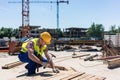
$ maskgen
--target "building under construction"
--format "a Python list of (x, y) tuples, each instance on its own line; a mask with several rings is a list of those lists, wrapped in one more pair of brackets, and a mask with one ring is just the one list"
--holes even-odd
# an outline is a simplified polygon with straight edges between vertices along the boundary
[[(119, 33), (113, 36), (116, 40), (114, 42), (113, 37), (112, 35), (104, 36), (104, 40), (91, 40), (87, 39), (87, 34), (88, 28), (72, 27), (67, 28), (62, 32), (59, 27), (59, 3), (67, 3), (68, 5), (69, 1), (68, 0), (64, 1), (65, 0), (42, 1), (38, 1), (22, 0), (22, 2), (9, 2), (12, 3), (21, 3), (22, 5), (22, 26), (20, 26), (21, 33), (20, 34), (21, 38), (19, 39), (8, 39), (8, 41), (3, 40), (5, 39), (0, 40), (1, 41), (0, 46), (0, 66), (1, 66), (0, 70), (1, 80), (120, 80), (120, 55), (120, 51), (116, 49), (114, 45), (118, 46), (120, 45), (119, 40), (120, 42)], [(54, 29), (47, 29), (45, 28), (41, 29), (41, 26), (31, 26), (30, 23), (30, 19), (29, 15), (30, 9), (29, 10), (30, 4), (31, 3), (55, 3), (56, 5), (56, 18), (57, 16), (56, 23), (56, 28)], [(31, 40), (32, 38), (29, 37), (39, 37), (40, 32), (41, 33), (45, 31), (48, 31), (52, 36), (51, 45), (50, 45), (46, 44), (45, 47), (41, 47), (44, 44), (40, 45), (37, 45), (41, 43), (40, 42), (36, 42), (35, 47), (37, 46), (37, 50), (41, 54), (38, 54), (37, 56), (33, 54), (35, 51), (31, 49), (35, 46), (32, 45), (32, 48), (30, 46), (30, 50), (28, 53), (25, 53), (21, 51), (21, 47), (23, 43)], [(31, 65), (29, 64), (28, 66), (32, 67), (37, 66), (33, 75), (27, 75), (28, 72), (27, 72), (29, 68), (26, 63), (21, 62), (18, 58), (18, 54), (21, 52), (22, 55), (26, 54), (30, 56), (27, 57), (29, 58), (28, 62), (34, 62), (34, 59), (39, 61), (41, 61), (41, 63), (36, 65), (36, 63)], [(48, 64), (46, 64), (48, 62), (42, 62), (43, 61), (40, 59), (46, 56), (46, 54), (49, 59), (48, 63), (49, 61), (50, 63), (53, 59), (54, 65), (52, 66)], [(32, 61), (31, 57), (29, 52), (34, 51), (30, 54), (35, 56), (36, 56)], [(26, 37), (27, 35), (27, 40), (23, 41), (19, 41), (23, 38)], [(55, 69), (59, 71), (56, 74), (54, 70)], [(45, 45), (45, 42), (42, 38), (41, 40)], [(48, 45), (48, 49), (42, 49), (47, 47), (46, 46), (46, 45)], [(46, 52), (47, 52), (47, 50), (50, 57), (49, 58)], [(43, 63), (46, 63), (44, 67)], [(41, 55), (42, 53), (43, 51), (43, 55)], [(52, 44), (52, 49), (51, 47)], [(39, 59), (38, 56), (38, 55), (39, 55)], [(54, 66), (55, 68), (52, 67)]]

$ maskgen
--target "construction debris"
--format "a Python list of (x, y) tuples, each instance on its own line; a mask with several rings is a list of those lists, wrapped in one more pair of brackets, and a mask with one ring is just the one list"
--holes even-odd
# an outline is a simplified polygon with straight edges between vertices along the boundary
[(86, 61), (91, 60), (89, 61), (93, 60), (93, 58), (98, 56), (98, 54), (96, 54), (91, 56), (90, 56), (84, 59), (84, 61)]
[[(119, 51), (114, 48), (112, 44), (109, 43), (108, 45), (108, 42), (106, 42), (103, 47), (103, 56), (106, 56), (104, 57), (109, 56), (115, 56), (120, 54)], [(112, 42), (111, 41), (111, 43), (112, 43)]]
[(80, 55), (73, 55), (72, 58), (76, 58), (85, 56), (89, 56), (91, 54), (82, 54)]
[(115, 55), (117, 56), (112, 56), (104, 57), (93, 59), (94, 60), (107, 60), (111, 59), (120, 58), (120, 55)]
[(91, 74), (88, 74), (84, 72), (69, 72), (70, 74), (69, 75), (64, 77), (58, 80), (105, 80), (105, 77), (103, 77)]

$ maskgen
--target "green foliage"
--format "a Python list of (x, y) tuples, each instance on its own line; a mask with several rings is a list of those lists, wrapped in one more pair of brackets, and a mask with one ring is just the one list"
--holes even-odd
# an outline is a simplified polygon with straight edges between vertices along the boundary
[(18, 37), (19, 33), (19, 29), (15, 29), (2, 27), (0, 30), (0, 38), (6, 37), (10, 37), (8, 38), (13, 37), (19, 38)]
[(90, 28), (89, 28), (87, 33), (89, 37), (91, 37), (99, 39), (103, 39), (104, 28), (102, 24), (97, 24), (93, 23)]
[(120, 26), (118, 26), (117, 33), (120, 33)]
[(110, 29), (109, 34), (113, 34), (114, 36), (116, 34), (118, 30), (116, 29), (116, 25), (112, 25)]
[(63, 31), (62, 33), (61, 29), (56, 29), (56, 31), (58, 35), (58, 37), (63, 37)]

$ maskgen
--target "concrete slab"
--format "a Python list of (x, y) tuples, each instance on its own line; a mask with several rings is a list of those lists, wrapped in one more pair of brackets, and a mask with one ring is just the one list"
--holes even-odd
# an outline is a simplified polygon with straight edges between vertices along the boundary
[[(104, 80), (120, 80), (119, 73), (120, 75), (120, 68), (118, 68), (111, 70), (107, 68), (107, 64), (103, 64), (103, 61), (84, 61), (84, 58), (87, 56), (80, 58), (72, 58), (73, 51), (56, 51), (58, 52), (53, 51), (49, 51), (49, 52), (54, 54), (58, 58), (53, 58), (53, 62), (54, 61), (56, 65), (60, 66), (64, 66), (64, 67), (68, 68), (72, 67), (73, 68), (79, 72), (84, 72), (88, 74), (97, 75), (97, 76), (106, 77), (106, 79)], [(62, 77), (68, 76), (67, 75), (70, 72), (65, 71), (66, 72), (62, 71), (61, 72), (61, 73), (56, 74), (51, 71), (53, 70), (49, 68), (43, 69), (44, 68), (40, 68), (36, 75), (30, 77), (26, 76), (27, 70), (23, 67), (27, 64), (22, 64), (22, 65), (9, 69), (4, 69), (0, 68), (0, 76), (1, 80), (58, 80)], [(0, 57), (0, 66), (1, 67), (6, 64), (13, 62), (18, 61), (18, 57), (16, 56), (8, 56), (10, 55), (0, 53), (0, 56), (2, 55), (2, 57)], [(101, 52), (77, 52), (77, 54), (97, 54), (101, 55)], [(67, 74), (65, 73), (67, 72)], [(53, 76), (54, 75), (56, 76)], [(57, 78), (58, 77), (60, 78)]]

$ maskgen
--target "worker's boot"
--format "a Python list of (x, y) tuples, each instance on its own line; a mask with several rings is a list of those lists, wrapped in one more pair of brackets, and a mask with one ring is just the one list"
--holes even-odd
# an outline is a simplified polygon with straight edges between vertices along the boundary
[(31, 76), (36, 74), (36, 68), (32, 67), (28, 67), (28, 72), (27, 76)]
[(29, 64), (25, 65), (25, 69), (28, 69), (28, 65)]
[(28, 71), (27, 76), (31, 76), (35, 74), (36, 74), (34, 66), (33, 68), (29, 66), (29, 64), (27, 64), (26, 66), (25, 64), (25, 69), (29, 70)]

